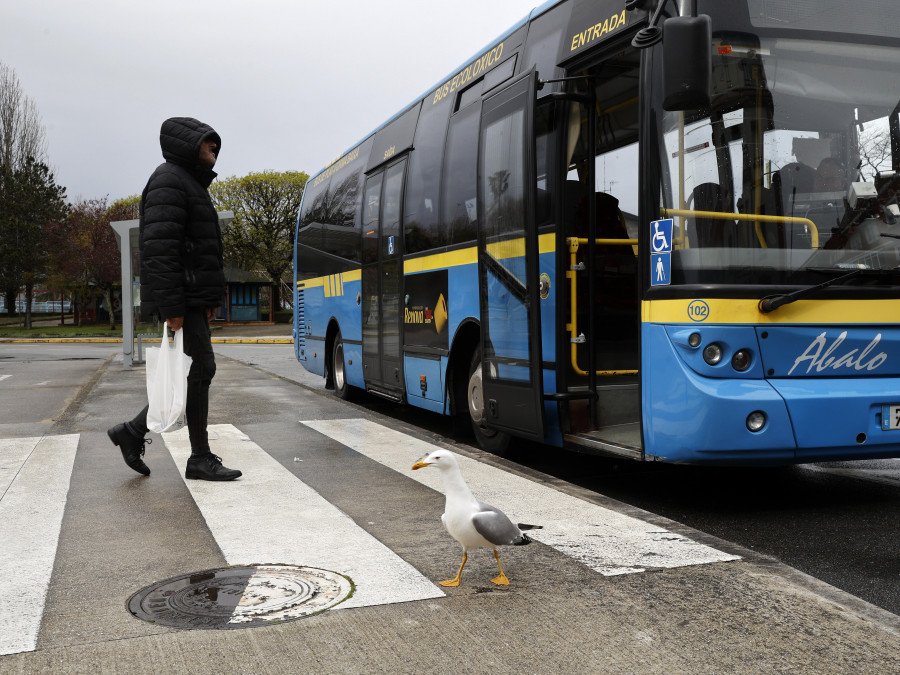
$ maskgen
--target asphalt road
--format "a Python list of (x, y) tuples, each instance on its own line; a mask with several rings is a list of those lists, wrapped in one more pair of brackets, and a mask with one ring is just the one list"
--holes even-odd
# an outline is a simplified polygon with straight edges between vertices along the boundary
[[(101, 365), (115, 354), (116, 345), (100, 344), (64, 343), (60, 344), (0, 344), (0, 399), (0, 427), (8, 436), (39, 436), (48, 432), (56, 421), (54, 414), (65, 409), (77, 394), (80, 388), (94, 376)], [(45, 414), (35, 415), (35, 411), (44, 411)]]
[[(186, 485), (180, 476), (185, 448), (156, 435), (147, 455), (154, 474), (147, 480), (129, 471), (105, 438), (105, 428), (143, 404), (141, 368), (123, 373), (113, 345), (0, 345), (0, 440), (25, 435), (78, 439), (59, 544), (36, 649), (0, 656), (0, 670), (12, 672), (417, 672), (791, 672), (893, 673), (900, 658), (900, 619), (897, 615), (896, 514), (899, 499), (893, 463), (746, 471), (636, 464), (519, 443), (513, 461), (495, 459), (464, 443), (445, 418), (372, 398), (350, 405), (336, 400), (294, 361), (290, 345), (215, 345), (221, 358), (210, 416), (225, 459), (239, 460), (251, 480), (223, 486)], [(255, 508), (267, 516), (279, 512), (299, 479), (377, 544), (398, 554), (422, 581), (448, 577), (458, 564), (458, 549), (439, 526), (442, 495), (412, 480), (406, 464), (390, 469), (371, 457), (380, 433), (388, 455), (413, 439), (453, 449), (489, 474), (499, 488), (519, 483), (580, 504), (547, 532), (577, 544), (567, 554), (547, 542), (504, 554), (504, 566), (514, 583), (507, 593), (483, 581), (497, 572), (492, 557), (484, 552), (471, 556), (463, 587), (440, 596), (328, 612), (299, 622), (247, 631), (181, 631), (147, 624), (127, 615), (122, 603), (141, 586), (181, 573), (225, 565), (237, 555), (251, 556), (268, 528), (249, 518)], [(717, 562), (602, 576), (578, 559), (578, 549), (606, 534), (571, 537), (569, 515), (599, 506), (610, 513), (590, 527), (605, 527), (614, 513), (641, 521), (650, 537), (664, 542), (682, 537), (726, 555)], [(276, 547), (298, 545), (322, 515), (291, 507), (285, 517), (286, 535), (274, 536)], [(9, 634), (2, 598), (0, 591), (0, 638)], [(26, 588), (25, 581), (6, 574), (8, 588)], [(543, 499), (531, 500), (541, 517), (550, 517)], [(268, 470), (287, 487), (270, 486), (262, 474)], [(19, 473), (4, 464), (0, 473), (16, 483)], [(510, 495), (514, 505), (525, 501), (525, 492)], [(311, 558), (310, 548), (286, 562)], [(20, 564), (16, 572), (33, 573), (33, 565)]]
[[(900, 460), (880, 460), (770, 468), (722, 468), (647, 464), (569, 452), (537, 444), (520, 442), (508, 459), (633, 506), (655, 513), (772, 558), (900, 616), (900, 556), (896, 553), (900, 534)], [(217, 352), (323, 392), (324, 380), (305, 371), (297, 362), (289, 345), (216, 345)], [(472, 444), (471, 439), (459, 434), (445, 418), (409, 407), (395, 405), (372, 396), (357, 401), (368, 409), (407, 421), (459, 443)]]

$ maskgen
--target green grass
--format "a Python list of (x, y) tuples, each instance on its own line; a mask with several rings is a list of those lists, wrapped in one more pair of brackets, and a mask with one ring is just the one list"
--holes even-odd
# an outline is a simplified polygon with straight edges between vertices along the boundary
[[(76, 326), (72, 323), (72, 316), (67, 316), (65, 325), (59, 326), (59, 316), (36, 315), (32, 317), (32, 329), (24, 329), (24, 315), (14, 317), (0, 316), (0, 337), (11, 338), (70, 338), (81, 337), (98, 338), (103, 337), (122, 338), (122, 325), (117, 323), (115, 329), (110, 329), (108, 324)], [(135, 334), (144, 333), (161, 333), (161, 327), (154, 324), (138, 324), (134, 329)]]

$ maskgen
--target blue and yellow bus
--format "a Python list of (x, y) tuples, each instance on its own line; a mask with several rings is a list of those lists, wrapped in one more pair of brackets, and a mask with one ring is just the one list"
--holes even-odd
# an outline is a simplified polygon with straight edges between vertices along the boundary
[(443, 414), (466, 418), (483, 448), (502, 453), (514, 438), (638, 459), (688, 463), (777, 464), (900, 456), (900, 5), (894, 0), (626, 0), (561, 0), (541, 6), (309, 180), (298, 218), (295, 261), (295, 347), (298, 360), (342, 397), (359, 390)]

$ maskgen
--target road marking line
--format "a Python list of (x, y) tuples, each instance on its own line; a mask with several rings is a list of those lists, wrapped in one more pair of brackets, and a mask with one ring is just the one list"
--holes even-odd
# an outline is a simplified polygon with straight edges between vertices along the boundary
[[(236, 427), (227, 424), (208, 426), (212, 451), (223, 458), (226, 466), (242, 469), (244, 475), (236, 481), (221, 483), (184, 479), (207, 524), (229, 565), (278, 563), (323, 568), (350, 576), (356, 586), (355, 594), (337, 608), (358, 607), (444, 597), (442, 591), (407, 562), (359, 526), (350, 518), (285, 468)], [(164, 440), (177, 464), (183, 468), (191, 452), (187, 429), (163, 434)]]
[[(897, 475), (897, 469), (891, 467), (870, 469), (862, 468), (820, 466), (812, 464), (802, 464), (798, 465), (802, 470), (812, 472), (821, 473), (870, 482), (895, 486), (900, 482), (900, 476)], [(893, 459), (889, 461), (895, 462), (900, 460)]]
[(39, 628), (53, 569), (79, 436), (75, 434), (37, 438), (0, 439), (0, 540), (3, 550), (0, 560), (0, 655), (35, 650)]
[(36, 445), (41, 437), (33, 438), (17, 438), (0, 440), (0, 500), (3, 497), (30, 454), (34, 451)]
[[(501, 509), (515, 521), (542, 525), (544, 529), (529, 531), (529, 536), (558, 550), (606, 576), (642, 572), (650, 568), (670, 568), (736, 560), (741, 557), (722, 552), (660, 527), (585, 501), (463, 456), (457, 455), (463, 475), (476, 497)], [(410, 471), (413, 463), (437, 447), (364, 419), (300, 421), (305, 425), (382, 464), (442, 493), (443, 486), (439, 471)]]
[(0, 381), (2, 381), (12, 377), (12, 375), (7, 374), (5, 375), (0, 375)]

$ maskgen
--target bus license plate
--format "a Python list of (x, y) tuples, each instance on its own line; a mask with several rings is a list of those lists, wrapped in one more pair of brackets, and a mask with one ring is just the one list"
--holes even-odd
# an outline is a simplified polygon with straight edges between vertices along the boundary
[(886, 405), (882, 407), (882, 430), (900, 430), (900, 405)]

